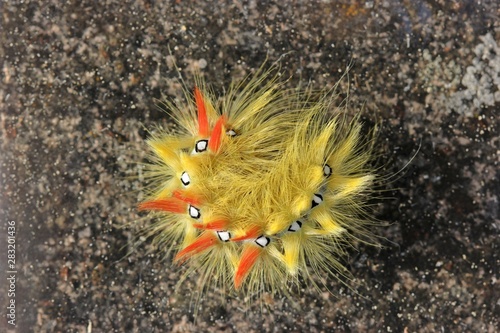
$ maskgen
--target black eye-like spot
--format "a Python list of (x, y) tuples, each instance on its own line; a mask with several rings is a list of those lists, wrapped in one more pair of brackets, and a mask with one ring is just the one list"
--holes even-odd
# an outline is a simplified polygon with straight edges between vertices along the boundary
[(325, 164), (324, 168), (323, 166), (323, 172), (325, 177), (329, 177), (332, 173), (332, 169), (328, 164)]
[(313, 208), (317, 206), (323, 202), (323, 196), (320, 194), (317, 193), (313, 195), (312, 203), (311, 208)]
[(267, 237), (263, 235), (259, 237), (255, 240), (255, 242), (256, 244), (263, 248), (267, 246), (270, 242), (270, 238)]
[(237, 135), (237, 134), (233, 129), (229, 129), (226, 133), (226, 135), (229, 135), (227, 136), (233, 137)]
[(228, 242), (230, 240), (231, 236), (231, 234), (227, 231), (217, 231), (217, 234), (219, 238), (222, 242)]
[(208, 146), (208, 140), (200, 140), (196, 142), (195, 147), (195, 152), (199, 153), (202, 152), (206, 151)]
[(182, 183), (184, 186), (188, 186), (190, 183), (191, 182), (190, 177), (187, 172), (183, 172), (181, 175), (180, 179)]
[(302, 225), (302, 222), (297, 220), (298, 221), (295, 221), (289, 226), (288, 231), (291, 232), (295, 232), (301, 229)]
[(191, 217), (195, 219), (199, 219), (201, 216), (200, 209), (197, 208), (193, 206), (189, 205), (189, 209), (188, 210), (190, 217)]

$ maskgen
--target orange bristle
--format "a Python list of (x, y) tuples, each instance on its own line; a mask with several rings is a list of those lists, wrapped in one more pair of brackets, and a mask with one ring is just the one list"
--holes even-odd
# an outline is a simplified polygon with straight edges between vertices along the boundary
[(262, 234), (262, 232), (261, 228), (257, 227), (255, 227), (247, 231), (245, 231), (245, 234), (241, 236), (237, 237), (231, 239), (231, 241), (241, 241), (255, 238)]
[(147, 201), (142, 203), (138, 205), (138, 209), (142, 211), (142, 210), (163, 211), (173, 213), (186, 213), (187, 209), (187, 204), (179, 199), (171, 197), (171, 198), (162, 199)]
[(220, 219), (218, 220), (211, 221), (207, 223), (195, 223), (194, 222), (193, 227), (200, 229), (213, 230), (223, 230), (227, 229), (228, 221), (224, 219)]
[(173, 197), (174, 197), (186, 203), (188, 203), (195, 206), (200, 206), (202, 203), (202, 199), (199, 197), (193, 194), (188, 192), (181, 189), (178, 189), (173, 191)]
[(216, 123), (212, 132), (211, 136), (209, 140), (209, 148), (212, 152), (217, 153), (220, 147), (221, 142), (223, 125), (225, 124), (226, 120), (224, 116), (221, 116)]
[(198, 87), (195, 87), (194, 91), (195, 95), (195, 97), (198, 113), (198, 135), (203, 138), (204, 138), (208, 137), (209, 133), (209, 125), (208, 121), (207, 114), (203, 97)]
[(206, 250), (212, 246), (217, 242), (217, 238), (215, 234), (211, 232), (204, 232), (192, 243), (178, 253), (174, 259), (174, 261), (179, 261), (182, 263), (187, 260), (189, 256), (202, 252)]
[(241, 259), (236, 271), (234, 280), (235, 288), (238, 289), (240, 288), (243, 281), (246, 277), (258, 258), (260, 254), (262, 249), (258, 247), (252, 245), (248, 245), (245, 249), (242, 254)]

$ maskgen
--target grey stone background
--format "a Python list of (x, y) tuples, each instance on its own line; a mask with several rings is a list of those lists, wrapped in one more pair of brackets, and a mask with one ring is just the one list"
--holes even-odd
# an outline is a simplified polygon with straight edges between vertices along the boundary
[[(498, 1), (390, 0), (355, 1), (123, 1), (93, 1), (28, 0), (2, 2), (0, 22), (0, 193), (1, 271), (5, 273), (7, 221), (16, 221), (17, 325), (13, 330), (6, 322), (7, 287), (5, 276), (0, 276), (1, 328), (17, 332), (450, 332), (498, 332), (500, 315), (499, 260), (499, 208), (500, 8)], [(186, 84), (193, 84), (193, 73), (198, 69), (218, 93), (257, 68), (267, 59), (270, 63), (280, 58), (288, 86), (309, 85), (318, 89), (335, 84), (350, 62), (354, 66), (340, 88), (349, 92), (353, 108), (364, 103), (368, 115), (383, 122), (379, 145), (389, 173), (398, 171), (419, 151), (408, 168), (392, 183), (391, 199), (383, 202), (376, 216), (392, 224), (376, 232), (393, 242), (380, 251), (362, 246), (346, 262), (359, 285), (356, 292), (331, 281), (332, 294), (305, 285), (294, 301), (267, 297), (263, 310), (255, 303), (228, 296), (223, 302), (215, 291), (205, 295), (195, 322), (190, 301), (197, 278), (186, 280), (176, 294), (173, 290), (183, 271), (170, 263), (147, 239), (135, 247), (135, 229), (120, 226), (141, 219), (134, 209), (141, 195), (140, 169), (136, 163), (144, 159), (146, 129), (171, 122), (154, 104), (164, 94), (171, 98), (182, 96), (174, 63), (178, 65)]]

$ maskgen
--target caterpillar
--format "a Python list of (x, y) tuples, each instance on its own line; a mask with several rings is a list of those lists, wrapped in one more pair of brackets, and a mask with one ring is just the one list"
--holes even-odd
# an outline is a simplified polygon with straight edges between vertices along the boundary
[(314, 276), (329, 276), (348, 275), (340, 260), (346, 255), (346, 248), (362, 241), (375, 244), (371, 227), (376, 221), (371, 215), (368, 203), (378, 176), (372, 165), (374, 131), (363, 133), (359, 114), (349, 118), (346, 104), (335, 105), (337, 94), (332, 90), (315, 99), (310, 92), (286, 89), (278, 74), (271, 75), (272, 70), (260, 69), (251, 77), (233, 86), (218, 103), (200, 78), (192, 92), (186, 91), (188, 103), (178, 106), (166, 99), (163, 104), (175, 122), (175, 127), (153, 133), (147, 141), (150, 151), (147, 176), (149, 184), (147, 199), (138, 205), (138, 210), (151, 212), (155, 222), (147, 229), (167, 252), (175, 251), (174, 263), (188, 265), (187, 274), (199, 276), (201, 290), (206, 290), (206, 284), (228, 291), (243, 291), (247, 294), (258, 294), (264, 290), (275, 292), (286, 291), (288, 285), (304, 278), (314, 283)]

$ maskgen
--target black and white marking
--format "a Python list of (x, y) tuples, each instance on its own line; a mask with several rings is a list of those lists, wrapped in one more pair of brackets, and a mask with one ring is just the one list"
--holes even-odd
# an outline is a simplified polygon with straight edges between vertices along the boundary
[(332, 168), (327, 164), (325, 164), (323, 168), (323, 172), (325, 177), (329, 177), (332, 173)]
[(256, 244), (263, 248), (267, 246), (270, 242), (270, 238), (267, 237), (263, 235), (259, 237), (255, 240), (255, 242)]
[(313, 195), (312, 203), (311, 208), (313, 208), (317, 206), (323, 202), (323, 196), (321, 194), (317, 193)]
[(190, 177), (187, 172), (184, 171), (181, 175), (180, 179), (182, 183), (184, 186), (188, 186), (190, 183), (191, 182)]
[(231, 236), (231, 234), (227, 231), (217, 231), (217, 234), (219, 238), (222, 242), (228, 242), (230, 240)]
[(289, 226), (288, 231), (291, 232), (296, 232), (300, 230), (302, 226), (302, 222), (297, 220), (298, 221), (295, 221)]
[(189, 205), (188, 211), (190, 216), (191, 217), (195, 219), (199, 219), (201, 216), (200, 209), (197, 208), (193, 206)]
[(237, 135), (237, 134), (233, 129), (229, 129), (226, 133), (226, 135), (229, 135), (227, 136), (233, 137)]
[(195, 151), (196, 153), (200, 153), (206, 151), (208, 146), (208, 140), (200, 140), (195, 143)]

